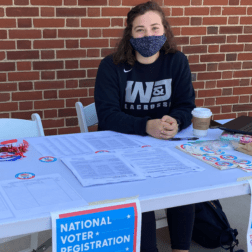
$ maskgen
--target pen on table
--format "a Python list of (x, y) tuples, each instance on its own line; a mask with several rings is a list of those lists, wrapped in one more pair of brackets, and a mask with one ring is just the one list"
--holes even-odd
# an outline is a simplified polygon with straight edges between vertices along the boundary
[(167, 140), (172, 141), (188, 140), (197, 140), (200, 138), (194, 137), (184, 137), (182, 138), (172, 138)]

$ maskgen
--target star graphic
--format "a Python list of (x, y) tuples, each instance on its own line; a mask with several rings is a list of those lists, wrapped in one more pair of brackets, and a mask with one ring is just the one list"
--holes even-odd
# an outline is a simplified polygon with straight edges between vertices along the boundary
[(126, 248), (126, 251), (130, 250), (128, 249), (130, 248)]
[(97, 237), (99, 234), (99, 232), (96, 232)]
[(128, 220), (131, 216), (132, 215), (127, 215)]

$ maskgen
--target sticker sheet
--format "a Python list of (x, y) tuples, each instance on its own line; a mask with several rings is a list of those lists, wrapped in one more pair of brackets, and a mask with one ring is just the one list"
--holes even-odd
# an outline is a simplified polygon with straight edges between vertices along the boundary
[(190, 142), (176, 146), (176, 148), (202, 161), (220, 170), (223, 170), (235, 168), (239, 168), (247, 172), (252, 172), (252, 164), (249, 160), (241, 158), (236, 153), (233, 148), (232, 143), (228, 141), (223, 141), (216, 140), (212, 141), (200, 141)]

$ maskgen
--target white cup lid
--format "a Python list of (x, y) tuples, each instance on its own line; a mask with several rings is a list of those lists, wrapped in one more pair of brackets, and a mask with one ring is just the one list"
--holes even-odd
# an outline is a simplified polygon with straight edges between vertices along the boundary
[(205, 118), (207, 118), (211, 116), (212, 114), (211, 110), (207, 108), (193, 108), (195, 109), (191, 112), (194, 117)]

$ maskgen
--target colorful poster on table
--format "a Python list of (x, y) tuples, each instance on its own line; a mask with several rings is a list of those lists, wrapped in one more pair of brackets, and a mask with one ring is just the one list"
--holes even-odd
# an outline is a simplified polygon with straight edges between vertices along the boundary
[(120, 252), (124, 251), (129, 252), (140, 252), (141, 214), (139, 199), (137, 199), (120, 202), (103, 204), (101, 205), (94, 205), (71, 210), (51, 213), (52, 221), (53, 252), (81, 252), (85, 251), (114, 252)]

